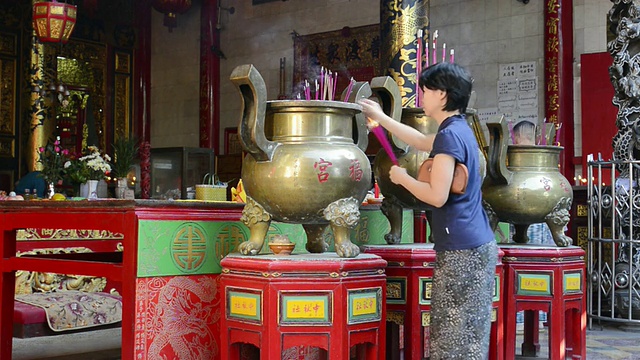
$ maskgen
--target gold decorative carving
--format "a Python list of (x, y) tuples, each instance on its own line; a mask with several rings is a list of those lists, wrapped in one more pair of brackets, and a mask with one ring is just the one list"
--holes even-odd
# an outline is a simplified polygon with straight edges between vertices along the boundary
[[(51, 75), (53, 79), (56, 79), (72, 87), (82, 88), (85, 93), (90, 96), (92, 105), (89, 109), (94, 120), (95, 124), (95, 131), (98, 138), (99, 144), (97, 144), (100, 149), (109, 149), (106, 142), (107, 126), (104, 110), (106, 106), (107, 58), (106, 45), (80, 41), (70, 41), (56, 53), (50, 55), (57, 57), (55, 59), (51, 59), (55, 64), (56, 73)], [(59, 55), (61, 59), (57, 58)]]
[(583, 204), (578, 204), (576, 208), (577, 216), (580, 217), (586, 217), (588, 214), (588, 206)]
[(128, 74), (130, 73), (130, 55), (126, 53), (120, 52), (116, 52), (115, 55), (115, 71), (118, 72)]
[[(16, 59), (4, 59), (0, 58), (0, 134), (4, 135), (15, 136), (15, 107), (16, 73)], [(13, 156), (13, 146), (11, 146), (11, 150), (10, 152)], [(14, 145), (12, 140), (9, 144)]]
[(422, 326), (425, 327), (429, 327), (430, 325), (430, 313), (428, 312), (422, 312), (421, 314)]
[(405, 316), (403, 312), (399, 311), (387, 311), (386, 321), (389, 322), (395, 323), (399, 326), (403, 326), (404, 324), (404, 320)]
[[(95, 292), (100, 292), (106, 287), (106, 277), (99, 277), (75, 275), (68, 275), (40, 272), (33, 272), (20, 270), (16, 272), (16, 279), (15, 294), (27, 294), (39, 292), (64, 291), (74, 290), (78, 291)], [(73, 247), (69, 248), (59, 248), (37, 249), (24, 252), (18, 252), (15, 256), (32, 255), (55, 254), (86, 253), (92, 252), (91, 249), (84, 247)]]
[[(399, 2), (386, 0), (382, 2), (381, 29), (381, 66), (386, 73), (394, 79), (400, 90), (403, 107), (415, 107), (415, 102), (418, 77), (416, 73), (417, 67), (417, 56), (418, 30), (423, 30), (423, 44), (428, 45), (428, 34), (430, 1), (420, 1), (416, 0)], [(426, 45), (426, 55), (430, 54)]]
[(387, 299), (402, 299), (403, 295), (402, 288), (402, 284), (395, 282), (387, 283), (387, 284), (386, 295), (387, 293)]
[(114, 119), (115, 134), (118, 136), (125, 136), (129, 134), (130, 124), (130, 106), (129, 99), (131, 98), (130, 79), (130, 75), (127, 75), (115, 74)]
[(124, 239), (124, 235), (121, 233), (116, 233), (106, 230), (90, 230), (68, 229), (42, 229), (29, 228), (17, 230), (16, 241), (37, 241), (60, 240), (120, 240)]
[(16, 35), (12, 34), (2, 33), (0, 36), (0, 54), (12, 56), (16, 56), (17, 52), (17, 44)]
[(11, 138), (0, 138), (0, 157), (13, 157), (15, 156), (14, 147), (14, 140), (11, 136)]

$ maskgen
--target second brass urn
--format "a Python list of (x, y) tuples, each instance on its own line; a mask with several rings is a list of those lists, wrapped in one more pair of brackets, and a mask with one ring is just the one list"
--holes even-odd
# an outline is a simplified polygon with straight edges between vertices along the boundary
[[(240, 141), (247, 154), (242, 165), (242, 178), (248, 201), (243, 211), (242, 220), (250, 229), (250, 240), (239, 245), (239, 252), (248, 255), (254, 255), (260, 252), (271, 221), (302, 224), (307, 236), (306, 248), (309, 252), (320, 253), (329, 249), (322, 235), (329, 224), (332, 228), (335, 241), (335, 250), (339, 257), (356, 257), (359, 253), (359, 247), (350, 241), (350, 230), (358, 223), (360, 216), (359, 208), (371, 186), (371, 169), (369, 161), (364, 152), (368, 142), (366, 124), (359, 105), (343, 101), (301, 100), (287, 100), (267, 101), (264, 81), (253, 65), (241, 65), (232, 72), (231, 79), (242, 95), (243, 102), (242, 117), (238, 130)], [(368, 97), (371, 93), (369, 88), (361, 83), (361, 87), (354, 91), (355, 96)]]
[(490, 135), (490, 141), (488, 153), (487, 176), (482, 188), (485, 208), (494, 229), (499, 221), (513, 224), (516, 231), (512, 240), (518, 243), (528, 243), (527, 230), (530, 224), (545, 222), (550, 229), (556, 245), (562, 247), (571, 245), (572, 239), (564, 234), (564, 229), (570, 219), (569, 213), (573, 198), (573, 191), (569, 182), (560, 172), (558, 167), (560, 151), (564, 148), (557, 146), (523, 145), (508, 145), (506, 141), (507, 128), (504, 119), (487, 123)]

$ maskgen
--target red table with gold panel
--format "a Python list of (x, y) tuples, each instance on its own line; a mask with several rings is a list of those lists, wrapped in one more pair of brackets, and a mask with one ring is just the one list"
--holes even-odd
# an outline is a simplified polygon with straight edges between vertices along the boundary
[[(386, 295), (387, 299), (387, 360), (403, 359), (410, 360), (429, 359), (429, 335), (431, 290), (435, 253), (432, 243), (426, 244), (370, 245), (363, 247), (365, 253), (378, 255), (388, 262)], [(503, 359), (502, 329), (503, 325), (503, 309), (502, 287), (503, 267), (501, 262), (502, 252), (499, 252), (499, 258), (496, 268), (490, 347), (490, 359), (495, 360)]]
[(522, 347), (522, 356), (537, 356), (540, 346), (538, 342), (539, 332), (538, 313), (542, 311), (547, 313), (549, 354), (551, 360), (586, 359), (586, 302), (584, 294), (585, 284), (585, 251), (579, 247), (575, 246), (561, 248), (532, 245), (501, 244), (500, 248), (504, 251), (503, 261), (505, 269), (504, 293), (505, 303), (504, 309), (505, 325), (504, 332), (505, 356), (508, 360), (514, 358), (516, 351), (516, 312), (524, 311), (524, 340)]
[(385, 280), (384, 269), (387, 263), (376, 255), (362, 254), (355, 258), (340, 258), (334, 253), (304, 254), (286, 256), (272, 255), (244, 256), (237, 254), (230, 254), (222, 260), (223, 272), (220, 279), (224, 312), (221, 322), (222, 359), (270, 359), (299, 358), (289, 352), (307, 351), (305, 359), (320, 359), (347, 360), (352, 358), (372, 360), (385, 358)]

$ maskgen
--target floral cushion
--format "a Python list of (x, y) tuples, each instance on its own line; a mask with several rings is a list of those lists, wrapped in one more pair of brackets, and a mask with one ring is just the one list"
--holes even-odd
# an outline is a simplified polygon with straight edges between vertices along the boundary
[(105, 293), (93, 292), (66, 291), (62, 292), (39, 293), (16, 295), (15, 300), (20, 302), (39, 307), (45, 310), (46, 314), (47, 322), (51, 330), (58, 332), (63, 331), (94, 327), (120, 322), (122, 318), (122, 301), (120, 297)]

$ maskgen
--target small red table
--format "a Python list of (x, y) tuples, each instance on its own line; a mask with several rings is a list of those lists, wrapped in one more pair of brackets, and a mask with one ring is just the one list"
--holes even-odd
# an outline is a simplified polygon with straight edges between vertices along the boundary
[(381, 360), (385, 358), (385, 261), (376, 255), (362, 254), (353, 259), (340, 258), (335, 253), (303, 254), (285, 256), (269, 255), (247, 256), (231, 253), (220, 262), (223, 269), (220, 279), (223, 302), (224, 315), (221, 321), (221, 359), (240, 359), (240, 353), (260, 353), (260, 359), (280, 359), (285, 351), (293, 347), (317, 347), (329, 359), (348, 360), (354, 352), (357, 359)]
[(547, 312), (547, 322), (549, 326), (549, 355), (551, 360), (572, 359), (586, 359), (586, 307), (584, 291), (585, 287), (585, 251), (579, 247), (573, 246), (563, 248), (532, 245), (501, 244), (500, 248), (504, 251), (505, 281), (504, 291), (505, 305), (504, 311), (505, 323), (505, 357), (511, 358), (515, 357), (516, 339), (516, 313), (524, 310), (524, 340), (522, 347), (522, 356), (537, 356), (539, 349), (538, 339), (539, 335), (538, 311)]
[[(364, 252), (377, 255), (387, 261), (387, 345), (387, 360), (393, 360), (400, 359), (403, 352), (405, 360), (421, 360), (429, 357), (429, 336), (431, 289), (435, 256), (432, 242), (422, 244), (372, 245), (364, 246)], [(498, 262), (496, 266), (496, 274), (490, 345), (490, 360), (503, 360), (503, 345), (502, 341), (503, 315), (502, 283), (503, 269), (500, 259), (503, 255), (500, 250)]]

